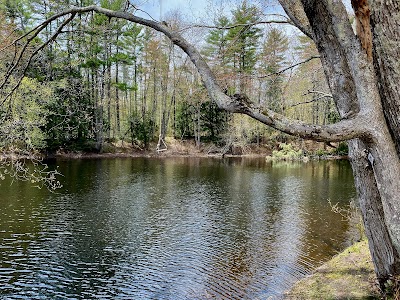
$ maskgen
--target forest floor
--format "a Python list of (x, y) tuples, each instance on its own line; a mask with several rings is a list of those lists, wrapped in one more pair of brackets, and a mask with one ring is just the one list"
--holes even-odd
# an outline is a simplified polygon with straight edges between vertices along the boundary
[(295, 285), (285, 296), (285, 300), (303, 300), (338, 299), (342, 300), (347, 299), (381, 299), (377, 285), (367, 241), (364, 240), (349, 247), (318, 268), (313, 274), (299, 281)]

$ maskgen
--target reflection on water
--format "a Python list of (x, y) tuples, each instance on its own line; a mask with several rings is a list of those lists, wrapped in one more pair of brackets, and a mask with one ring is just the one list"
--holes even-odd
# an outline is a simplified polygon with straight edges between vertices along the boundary
[(302, 277), (342, 248), (348, 239), (349, 224), (331, 212), (327, 199), (345, 206), (355, 195), (351, 170), (346, 161), (298, 163), (267, 163), (263, 160), (251, 159), (136, 159), (83, 160), (59, 163), (66, 181), (60, 195), (33, 188), (23, 182), (3, 182), (0, 191), (0, 296), (12, 299), (279, 299), (294, 281)]

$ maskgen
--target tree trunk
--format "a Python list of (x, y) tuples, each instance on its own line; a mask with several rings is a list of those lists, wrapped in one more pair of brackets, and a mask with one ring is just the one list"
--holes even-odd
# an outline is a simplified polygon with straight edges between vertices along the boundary
[(107, 118), (108, 126), (106, 135), (108, 139), (109, 140), (111, 136), (111, 53), (112, 55), (111, 43), (107, 44), (108, 42), (108, 36), (106, 36), (105, 49), (107, 49), (106, 57), (107, 69), (107, 78), (106, 82), (107, 92)]
[[(349, 142), (350, 155), (354, 172), (356, 186), (360, 199), (360, 204), (367, 235), (369, 239), (371, 252), (377, 276), (381, 284), (399, 271), (399, 235), (397, 222), (398, 196), (395, 190), (399, 181), (393, 182), (398, 176), (399, 162), (398, 157), (393, 157), (393, 142), (385, 130), (386, 124), (381, 119), (382, 107), (376, 102), (380, 102), (380, 97), (376, 89), (376, 79), (367, 61), (367, 54), (363, 52), (360, 44), (352, 41), (353, 37), (352, 29), (340, 27), (339, 20), (333, 20), (333, 14), (329, 9), (329, 1), (314, 1), (310, 1), (302, 1), (313, 31), (314, 39), (320, 52), (324, 70), (341, 118), (349, 118), (370, 106), (374, 107), (375, 115), (367, 118), (377, 138), (373, 139), (365, 137), (366, 144), (359, 141), (353, 141)], [(343, 47), (342, 36), (346, 36), (346, 42), (349, 44), (353, 43), (356, 49), (348, 49)], [(334, 11), (335, 16), (344, 15), (343, 11)], [(352, 55), (357, 58), (348, 59)], [(387, 171), (392, 168), (391, 172)], [(387, 145), (387, 149), (383, 149)]]
[[(116, 68), (115, 80), (116, 82), (115, 94), (116, 110), (116, 135), (119, 136), (120, 134), (120, 108), (119, 89), (118, 85), (119, 83), (119, 64), (118, 59), (117, 59), (115, 68)], [(119, 51), (119, 47), (118, 44), (119, 40), (119, 36), (117, 33), (117, 39), (116, 41), (117, 45), (116, 52), (118, 58)]]
[(349, 147), (352, 167), (355, 179), (355, 184), (359, 197), (359, 204), (363, 219), (366, 235), (368, 239), (370, 252), (374, 263), (375, 272), (382, 289), (384, 288), (384, 283), (394, 274), (398, 273), (399, 261), (399, 255), (394, 247), (385, 223), (384, 214), (380, 194), (375, 179), (372, 167), (367, 156), (368, 151), (365, 145), (359, 140), (349, 141)]
[(375, 70), (379, 81), (379, 90), (386, 119), (388, 123), (394, 141), (395, 141), (397, 150), (400, 156), (400, 90), (399, 86), (400, 82), (400, 69), (399, 65), (400, 55), (400, 1), (370, 0), (371, 4), (371, 27), (373, 39), (373, 53)]

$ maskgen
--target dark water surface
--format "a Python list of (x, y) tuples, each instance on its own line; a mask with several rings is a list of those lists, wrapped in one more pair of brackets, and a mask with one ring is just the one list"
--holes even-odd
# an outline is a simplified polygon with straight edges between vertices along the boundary
[(296, 163), (267, 163), (263, 160), (251, 159), (196, 159), (192, 158), (166, 159), (134, 158), (130, 159), (83, 160), (59, 162), (61, 172), (65, 175), (63, 188), (58, 195), (31, 187), (28, 183), (3, 181), (0, 190), (0, 299), (280, 299), (283, 292), (299, 279), (344, 247), (350, 238), (349, 224), (331, 210), (328, 200), (346, 206), (355, 195), (351, 170), (347, 161)]

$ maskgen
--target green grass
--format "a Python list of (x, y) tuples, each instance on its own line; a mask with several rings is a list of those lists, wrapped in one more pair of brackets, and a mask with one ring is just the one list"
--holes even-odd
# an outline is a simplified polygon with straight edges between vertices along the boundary
[(287, 293), (285, 299), (311, 300), (315, 299), (333, 299), (343, 300), (346, 299), (380, 299), (377, 287), (375, 283), (376, 281), (367, 241), (361, 241), (348, 248), (317, 269), (314, 274), (300, 281), (294, 286), (292, 290)]

